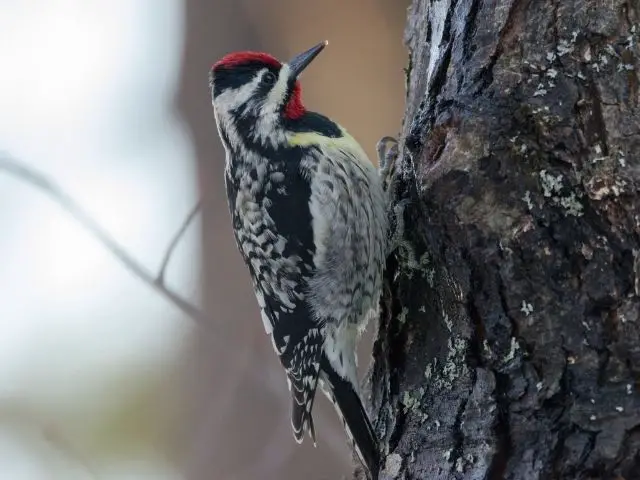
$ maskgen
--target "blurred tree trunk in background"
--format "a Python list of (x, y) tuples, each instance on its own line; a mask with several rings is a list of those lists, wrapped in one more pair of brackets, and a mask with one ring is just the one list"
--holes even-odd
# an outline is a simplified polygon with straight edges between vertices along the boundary
[(406, 114), (402, 139), (405, 195), (412, 199), (407, 237), (415, 249), (415, 264), (390, 259), (379, 335), (374, 347), (375, 364), (370, 374), (376, 426), (387, 448), (387, 476), (408, 479), (640, 479), (640, 122), (638, 89), (640, 1), (636, 0), (492, 0), (414, 0), (405, 36), (410, 52)]
[(293, 439), (290, 421), (290, 398), (283, 372), (262, 324), (248, 274), (233, 240), (223, 180), (224, 155), (215, 127), (208, 89), (208, 72), (211, 64), (232, 50), (262, 50), (284, 59), (324, 39), (330, 40), (330, 46), (303, 78), (304, 98), (308, 107), (337, 119), (356, 136), (368, 152), (373, 153), (375, 143), (380, 136), (397, 133), (402, 115), (403, 85), (402, 68), (407, 58), (401, 38), (407, 0), (326, 0), (322, 2), (300, 2), (296, 0), (186, 0), (186, 40), (177, 105), (189, 126), (197, 153), (199, 186), (203, 201), (202, 222), (202, 304), (215, 329), (198, 330), (183, 378), (186, 401), (184, 441), (177, 447), (184, 453), (188, 480), (276, 480), (298, 478), (335, 480), (351, 471), (350, 450), (340, 423), (333, 408), (321, 397), (314, 408), (318, 437), (318, 449), (309, 440), (299, 447)]

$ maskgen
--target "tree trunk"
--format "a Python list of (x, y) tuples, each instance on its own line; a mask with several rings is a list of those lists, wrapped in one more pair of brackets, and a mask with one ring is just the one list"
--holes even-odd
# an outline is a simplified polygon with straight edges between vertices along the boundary
[(406, 40), (410, 50), (407, 103), (402, 139), (403, 191), (412, 202), (406, 214), (407, 237), (416, 258), (405, 255), (389, 259), (379, 335), (374, 346), (374, 364), (369, 374), (375, 423), (387, 456), (383, 478), (426, 479), (640, 479), (640, 115), (638, 90), (640, 0), (415, 0), (409, 14)]

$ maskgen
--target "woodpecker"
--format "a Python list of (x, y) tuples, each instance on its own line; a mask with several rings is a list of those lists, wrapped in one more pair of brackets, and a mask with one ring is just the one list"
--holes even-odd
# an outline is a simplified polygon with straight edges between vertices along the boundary
[(214, 115), (219, 135), (226, 152), (225, 183), (235, 240), (250, 273), (264, 326), (285, 371), (292, 398), (291, 421), (295, 440), (300, 443), (307, 430), (315, 445), (315, 431), (311, 412), (318, 383), (335, 406), (359, 458), (373, 479), (378, 477), (380, 459), (376, 435), (360, 397), (356, 368), (356, 341), (369, 319), (376, 315), (381, 289), (384, 264), (394, 236), (389, 218), (390, 195), (383, 176), (371, 162), (358, 143), (339, 125), (325, 116), (306, 110), (301, 98), (300, 74), (328, 44), (323, 42), (283, 63), (266, 53), (244, 51), (228, 54), (212, 66), (209, 77)]

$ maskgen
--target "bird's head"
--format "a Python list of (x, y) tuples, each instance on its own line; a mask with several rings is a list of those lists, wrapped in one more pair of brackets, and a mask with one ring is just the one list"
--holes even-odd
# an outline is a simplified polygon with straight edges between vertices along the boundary
[(276, 124), (300, 118), (306, 112), (301, 97), (301, 86), (298, 78), (301, 73), (324, 48), (329, 43), (325, 41), (296, 56), (287, 63), (283, 63), (267, 53), (245, 51), (231, 53), (225, 56), (213, 65), (210, 72), (210, 86), (213, 106), (219, 129), (242, 131), (247, 135), (260, 136), (271, 135)]

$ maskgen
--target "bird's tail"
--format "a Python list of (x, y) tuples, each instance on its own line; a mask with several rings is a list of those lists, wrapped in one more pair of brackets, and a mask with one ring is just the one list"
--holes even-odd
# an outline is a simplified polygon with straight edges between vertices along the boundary
[(312, 415), (311, 413), (315, 396), (315, 392), (318, 373), (312, 379), (309, 385), (303, 382), (290, 379), (289, 383), (292, 396), (292, 401), (291, 420), (294, 437), (297, 443), (302, 443), (305, 432), (308, 431), (315, 446), (316, 444), (316, 438)]
[(368, 415), (362, 403), (356, 387), (352, 382), (341, 377), (324, 354), (320, 365), (323, 373), (323, 381), (328, 383), (323, 389), (336, 409), (343, 422), (346, 433), (352, 443), (360, 461), (374, 480), (378, 479), (379, 466), (380, 460), (379, 455), (378, 442)]

